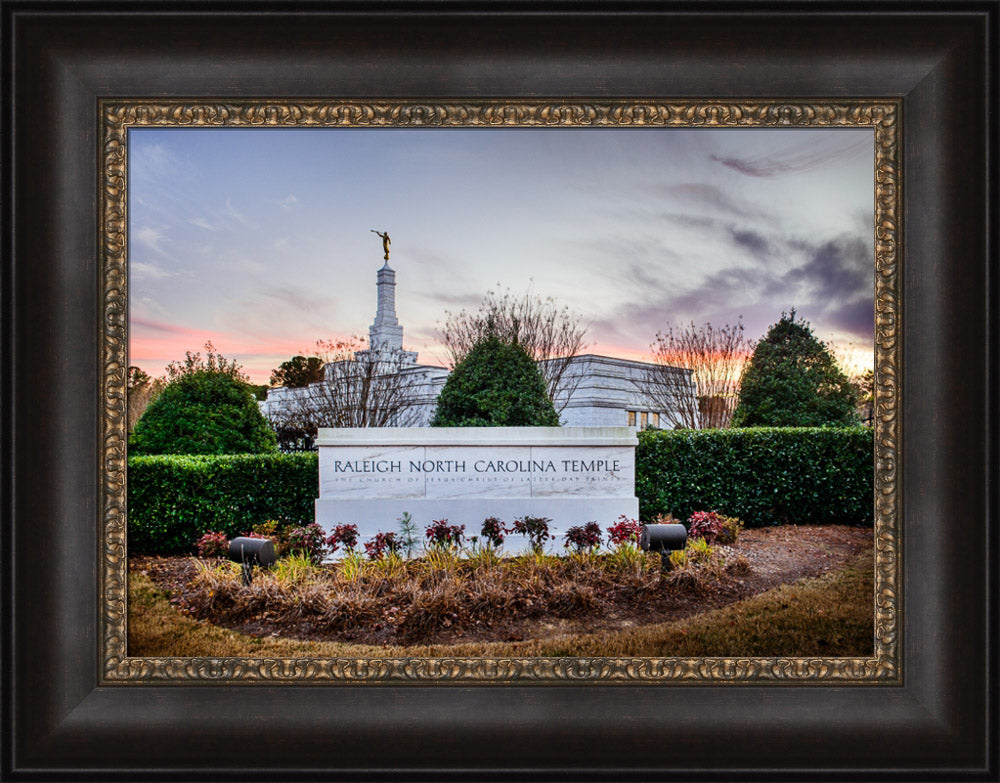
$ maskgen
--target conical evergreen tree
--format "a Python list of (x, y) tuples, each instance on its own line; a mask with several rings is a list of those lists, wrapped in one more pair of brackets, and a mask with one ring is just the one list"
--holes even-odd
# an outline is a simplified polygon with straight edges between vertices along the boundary
[(524, 349), (515, 342), (505, 342), (494, 334), (479, 341), (455, 367), (449, 376), (440, 394), (431, 426), (559, 426), (558, 416), (547, 394), (545, 382), (535, 363)]
[(758, 343), (742, 377), (738, 404), (733, 416), (732, 427), (769, 426), (847, 426), (860, 423), (857, 414), (857, 390), (840, 369), (826, 345), (814, 336), (807, 321), (796, 320), (794, 308), (789, 315), (782, 313), (781, 318)]

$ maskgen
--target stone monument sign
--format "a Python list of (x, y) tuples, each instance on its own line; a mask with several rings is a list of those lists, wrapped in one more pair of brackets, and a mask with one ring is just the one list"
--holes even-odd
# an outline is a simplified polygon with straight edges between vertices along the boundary
[[(596, 520), (604, 528), (623, 514), (633, 519), (638, 517), (638, 502), (635, 496), (635, 431), (628, 427), (478, 427), (414, 428), (328, 428), (318, 430), (320, 496), (315, 503), (316, 521), (328, 532), (337, 524), (356, 523), (362, 541), (381, 531), (397, 531), (402, 513), (409, 512), (421, 534), (433, 520), (448, 519), (450, 524), (465, 524), (467, 537), (478, 534), (484, 518), (497, 517), (509, 526), (517, 517), (530, 516), (551, 518), (550, 530), (558, 547), (566, 528)], [(518, 537), (514, 536), (508, 548), (519, 548)]]

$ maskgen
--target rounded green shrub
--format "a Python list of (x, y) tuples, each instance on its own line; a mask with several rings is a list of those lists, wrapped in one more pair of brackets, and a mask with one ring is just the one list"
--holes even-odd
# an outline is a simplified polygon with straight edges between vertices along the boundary
[(547, 394), (545, 381), (529, 354), (517, 343), (503, 341), (494, 335), (479, 341), (456, 366), (448, 378), (439, 396), (431, 426), (559, 426), (558, 414)]
[(129, 443), (131, 453), (139, 455), (170, 454), (229, 454), (274, 452), (278, 449), (274, 433), (260, 411), (256, 400), (245, 383), (229, 374), (204, 370), (182, 375), (170, 382), (138, 421)]

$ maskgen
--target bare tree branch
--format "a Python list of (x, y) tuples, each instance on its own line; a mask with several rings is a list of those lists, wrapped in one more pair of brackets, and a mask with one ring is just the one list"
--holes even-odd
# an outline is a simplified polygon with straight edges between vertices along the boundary
[(326, 365), (324, 380), (296, 389), (271, 389), (267, 402), (266, 415), (279, 436), (279, 441), (303, 440), (311, 446), (319, 427), (394, 427), (411, 426), (418, 423), (423, 402), (419, 393), (425, 379), (406, 352), (388, 349), (354, 351), (358, 341), (322, 342), (317, 343), (331, 361)]
[(146, 409), (165, 387), (167, 382), (165, 378), (152, 378), (139, 368), (131, 365), (127, 370), (127, 432), (131, 434), (136, 424)]
[(465, 356), (474, 345), (488, 335), (494, 335), (507, 342), (518, 342), (537, 363), (546, 383), (548, 395), (559, 414), (565, 407), (573, 390), (580, 381), (580, 376), (566, 373), (573, 359), (586, 347), (584, 340), (587, 328), (568, 307), (558, 307), (552, 298), (543, 298), (529, 291), (517, 298), (508, 288), (502, 295), (494, 290), (489, 291), (474, 314), (464, 310), (457, 313), (447, 312), (444, 324), (436, 331), (448, 352), (452, 367)]
[[(716, 329), (709, 322), (698, 328), (693, 322), (681, 329), (669, 328), (666, 333), (658, 332), (651, 346), (655, 367), (645, 378), (636, 381), (636, 385), (666, 411), (673, 411), (673, 426), (693, 428), (715, 428), (728, 427), (737, 403), (742, 371), (752, 352), (752, 347), (745, 338), (741, 317), (735, 325)], [(691, 383), (695, 386), (695, 395), (691, 394)], [(691, 373), (679, 372), (678, 367)]]
[(181, 362), (171, 361), (166, 368), (168, 381), (173, 381), (180, 377), (198, 372), (209, 372), (223, 374), (245, 383), (249, 383), (249, 377), (243, 372), (242, 367), (234, 360), (227, 360), (224, 356), (217, 352), (211, 341), (206, 341), (203, 346), (207, 355), (203, 359), (200, 352), (191, 353), (190, 351), (185, 351), (185, 360)]

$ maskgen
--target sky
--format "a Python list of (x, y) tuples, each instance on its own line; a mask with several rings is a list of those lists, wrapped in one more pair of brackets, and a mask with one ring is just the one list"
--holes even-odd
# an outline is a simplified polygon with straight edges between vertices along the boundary
[(588, 326), (586, 352), (649, 361), (656, 332), (690, 323), (735, 324), (741, 316), (747, 338), (755, 340), (791, 308), (856, 369), (873, 366), (874, 214), (874, 137), (871, 129), (142, 129), (129, 132), (129, 362), (153, 376), (210, 340), (221, 355), (238, 361), (254, 383), (267, 383), (272, 370), (295, 354), (314, 355), (316, 341), (365, 336), (375, 315), (377, 270), (383, 263), (382, 241), (370, 229), (390, 233), (390, 264), (396, 271), (396, 303), (406, 349), (418, 351), (421, 363), (447, 365), (437, 332), (449, 312), (475, 310), (488, 290), (534, 293), (568, 307)]

